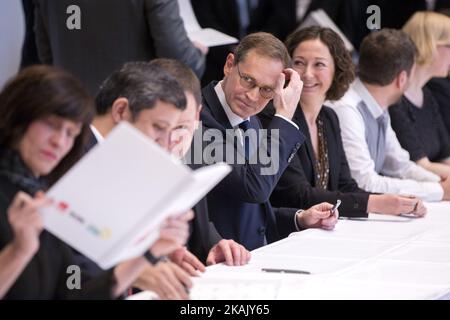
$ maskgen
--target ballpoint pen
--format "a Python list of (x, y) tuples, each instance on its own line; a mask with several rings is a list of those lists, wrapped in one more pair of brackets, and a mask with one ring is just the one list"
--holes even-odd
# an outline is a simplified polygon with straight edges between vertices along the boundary
[(341, 204), (341, 200), (339, 198), (336, 203), (331, 209), (331, 211), (330, 209), (332, 215), (334, 215), (336, 211), (340, 205)]
[(262, 268), (261, 271), (265, 272), (278, 273), (282, 273), (299, 274), (311, 274), (311, 272), (302, 270), (285, 269), (269, 268)]

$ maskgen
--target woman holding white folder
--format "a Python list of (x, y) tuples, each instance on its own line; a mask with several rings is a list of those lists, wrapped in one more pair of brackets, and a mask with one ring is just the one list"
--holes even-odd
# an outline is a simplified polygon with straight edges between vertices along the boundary
[[(52, 200), (46, 197), (44, 193), (48, 185), (54, 182), (77, 161), (81, 153), (88, 127), (92, 119), (94, 109), (92, 100), (80, 83), (71, 75), (61, 70), (45, 66), (35, 66), (24, 70), (8, 83), (0, 94), (0, 112), (2, 116), (0, 120), (0, 299), (46, 299), (89, 298), (106, 299), (119, 297), (133, 282), (148, 265), (147, 259), (140, 257), (125, 262), (93, 279), (81, 284), (81, 288), (71, 287), (71, 267), (74, 263), (71, 250), (68, 246), (44, 230), (39, 208), (52, 205)], [(185, 242), (188, 235), (188, 220), (192, 218), (191, 211), (175, 219), (169, 220), (163, 228), (159, 240), (150, 248), (151, 256), (159, 256), (167, 254)]]

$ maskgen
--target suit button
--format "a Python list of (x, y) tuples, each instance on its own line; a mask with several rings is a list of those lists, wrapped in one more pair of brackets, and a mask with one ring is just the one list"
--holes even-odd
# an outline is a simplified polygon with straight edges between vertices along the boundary
[(266, 228), (262, 226), (263, 227), (259, 227), (258, 229), (258, 233), (261, 235), (265, 235)]
[(301, 144), (301, 143), (298, 142), (295, 146), (296, 149), (300, 148)]

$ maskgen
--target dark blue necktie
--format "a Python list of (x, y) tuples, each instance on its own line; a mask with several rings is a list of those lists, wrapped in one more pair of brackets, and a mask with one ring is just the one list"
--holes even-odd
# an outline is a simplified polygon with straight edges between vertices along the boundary
[(243, 136), (243, 146), (245, 154), (246, 159), (249, 159), (251, 153), (250, 150), (250, 146), (251, 146), (249, 137), (246, 138), (245, 135), (246, 131), (251, 128), (250, 122), (249, 120), (245, 120), (239, 124), (239, 128), (242, 130)]

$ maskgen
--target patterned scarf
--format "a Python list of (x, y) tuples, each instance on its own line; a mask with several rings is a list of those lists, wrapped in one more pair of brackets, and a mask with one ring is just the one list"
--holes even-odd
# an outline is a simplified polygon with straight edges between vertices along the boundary
[(35, 194), (38, 190), (46, 190), (47, 186), (43, 178), (37, 178), (33, 175), (31, 171), (24, 163), (17, 152), (7, 148), (0, 147), (0, 176), (5, 177), (11, 182), (16, 185), (21, 189), (31, 194)]

